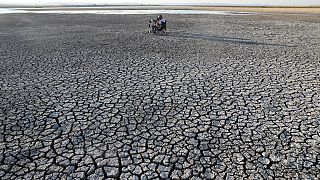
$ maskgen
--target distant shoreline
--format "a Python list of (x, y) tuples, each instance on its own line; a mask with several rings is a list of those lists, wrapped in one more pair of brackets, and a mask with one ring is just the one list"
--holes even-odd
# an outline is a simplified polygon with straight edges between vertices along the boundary
[(221, 7), (228, 8), (232, 7), (237, 8), (320, 8), (320, 4), (318, 5), (297, 6), (287, 6), (259, 5), (161, 5), (153, 4), (155, 5), (149, 4), (150, 5), (142, 4), (107, 4), (103, 5), (101, 4), (97, 5), (93, 4), (83, 5), (37, 5), (12, 5), (0, 4), (0, 8), (24, 8), (22, 7), (30, 8), (37, 8), (56, 7), (104, 7), (111, 6), (109, 7), (116, 6), (135, 6), (148, 7), (152, 6), (163, 7)]
[(295, 7), (289, 7), (281, 6), (283, 7), (277, 6), (259, 6), (255, 7), (243, 6), (196, 6), (191, 9), (199, 10), (203, 10), (222, 11), (228, 11), (243, 12), (247, 12), (266, 13), (276, 13), (295, 14), (320, 14), (320, 6), (308, 7), (303, 7), (299, 6)]
[(108, 9), (117, 10), (144, 10), (148, 9), (153, 10), (197, 10), (218, 11), (246, 12), (267, 13), (273, 13), (296, 14), (320, 14), (320, 6), (219, 6), (197, 5), (186, 5), (180, 6), (158, 5), (86, 5), (88, 6), (81, 5), (69, 6), (71, 5), (61, 6), (5, 6), (1, 6), (0, 4), (0, 8), (17, 8), (22, 9), (26, 8), (29, 12), (34, 10), (38, 11), (55, 9), (68, 10), (73, 10), (76, 8), (80, 8), (83, 10), (110, 10)]

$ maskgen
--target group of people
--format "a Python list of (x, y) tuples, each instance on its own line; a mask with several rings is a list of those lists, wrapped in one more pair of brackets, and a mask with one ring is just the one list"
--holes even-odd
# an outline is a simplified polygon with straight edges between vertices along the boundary
[(151, 27), (153, 32), (160, 31), (164, 31), (165, 33), (166, 27), (166, 19), (164, 19), (162, 15), (160, 15), (155, 19), (157, 20), (153, 20), (152, 24), (149, 26)]

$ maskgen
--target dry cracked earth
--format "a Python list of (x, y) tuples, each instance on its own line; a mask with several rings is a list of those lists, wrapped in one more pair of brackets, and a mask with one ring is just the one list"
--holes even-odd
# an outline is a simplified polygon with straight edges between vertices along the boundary
[(0, 166), (0, 179), (228, 179), (320, 179), (320, 40), (320, 16), (298, 15), (250, 15), (236, 16), (214, 15), (167, 15), (169, 31), (167, 36), (145, 35), (149, 15), (106, 15), (8, 14), (0, 16)]

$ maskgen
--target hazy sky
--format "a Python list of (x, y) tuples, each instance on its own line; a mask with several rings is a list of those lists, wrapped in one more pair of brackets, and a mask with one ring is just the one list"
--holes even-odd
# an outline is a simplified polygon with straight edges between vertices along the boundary
[(226, 0), (172, 0), (0, 0), (0, 4), (4, 4), (25, 5), (43, 5), (74, 4), (123, 4), (128, 3), (133, 4), (131, 3), (148, 4), (170, 4), (174, 3), (199, 4), (205, 3), (206, 4), (231, 4), (240, 5), (238, 4), (245, 5), (281, 5), (320, 5), (320, 0)]

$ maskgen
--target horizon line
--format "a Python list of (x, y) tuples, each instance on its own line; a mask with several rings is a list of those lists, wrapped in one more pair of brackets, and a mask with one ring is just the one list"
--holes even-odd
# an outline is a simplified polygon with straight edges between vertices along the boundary
[(136, 3), (72, 3), (74, 4), (68, 3), (62, 3), (42, 4), (25, 4), (5, 3), (0, 3), (0, 7), (21, 7), (25, 6), (28, 7), (32, 6), (39, 7), (52, 7), (57, 6), (55, 7), (66, 6), (117, 6), (206, 6), (227, 7), (320, 7), (320, 3), (318, 4), (298, 5), (286, 5), (268, 4), (264, 4), (250, 3), (246, 4), (236, 3), (188, 3), (166, 3), (156, 4)]

